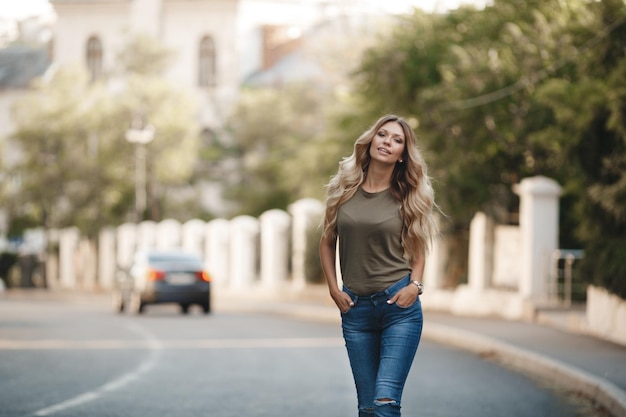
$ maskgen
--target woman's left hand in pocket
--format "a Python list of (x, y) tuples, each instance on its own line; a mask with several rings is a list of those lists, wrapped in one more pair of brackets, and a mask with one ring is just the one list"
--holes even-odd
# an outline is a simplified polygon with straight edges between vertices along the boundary
[(396, 303), (399, 307), (404, 308), (408, 308), (417, 301), (419, 289), (414, 285), (410, 284), (400, 290), (386, 302), (389, 304), (393, 304)]

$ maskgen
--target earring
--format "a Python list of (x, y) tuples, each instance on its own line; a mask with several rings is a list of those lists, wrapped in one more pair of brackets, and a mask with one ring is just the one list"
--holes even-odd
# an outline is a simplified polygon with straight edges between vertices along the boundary
[(399, 163), (402, 163), (404, 161), (401, 159), (399, 159)]

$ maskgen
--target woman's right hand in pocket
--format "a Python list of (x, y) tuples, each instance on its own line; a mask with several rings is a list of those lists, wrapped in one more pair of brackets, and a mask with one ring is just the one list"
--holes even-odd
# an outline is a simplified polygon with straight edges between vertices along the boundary
[(354, 306), (354, 303), (348, 294), (342, 291), (339, 291), (331, 293), (331, 297), (341, 312), (342, 313), (346, 313), (350, 308)]

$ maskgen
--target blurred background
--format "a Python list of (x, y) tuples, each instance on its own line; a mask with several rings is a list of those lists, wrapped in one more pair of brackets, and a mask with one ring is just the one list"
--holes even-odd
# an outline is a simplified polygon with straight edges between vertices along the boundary
[[(397, 113), (412, 122), (427, 160), (442, 212), (441, 225), (446, 244), (439, 286), (450, 289), (469, 282), (470, 223), (481, 212), (497, 225), (519, 226), (520, 197), (515, 188), (524, 178), (547, 177), (559, 184), (557, 248), (575, 259), (568, 302), (585, 303), (589, 284), (600, 286), (614, 295), (626, 298), (626, 5), (623, 0), (496, 0), (488, 2), (325, 0), (107, 0), (1, 1), (0, 8), (0, 276), (6, 286), (47, 286), (46, 278), (19, 277), (18, 258), (29, 255), (35, 264), (58, 252), (54, 231), (70, 228), (97, 247), (102, 230), (129, 223), (229, 219), (244, 215), (257, 218), (269, 210), (285, 210), (301, 199), (323, 200), (325, 186), (341, 158), (350, 154), (355, 138), (383, 113)], [(563, 274), (549, 276), (562, 299), (567, 286)], [(553, 267), (565, 270), (566, 257), (558, 255), (543, 270), (547, 277)], [(319, 269), (307, 274), (311, 282), (321, 282)]]

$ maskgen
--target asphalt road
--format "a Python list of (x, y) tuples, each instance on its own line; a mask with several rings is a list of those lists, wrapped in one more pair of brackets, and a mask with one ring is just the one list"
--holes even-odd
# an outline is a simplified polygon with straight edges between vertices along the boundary
[[(340, 331), (336, 324), (301, 320), (268, 314), (217, 310), (208, 317), (195, 310), (185, 317), (173, 306), (149, 307), (145, 316), (115, 315), (102, 297), (53, 297), (4, 294), (0, 299), (0, 417), (52, 416), (129, 417), (161, 416), (184, 417), (340, 417), (357, 416), (355, 392)], [(582, 399), (569, 396), (566, 392), (507, 369), (490, 360), (424, 340), (419, 350), (403, 396), (403, 416), (526, 417), (587, 417), (595, 415)]]

